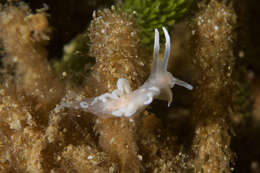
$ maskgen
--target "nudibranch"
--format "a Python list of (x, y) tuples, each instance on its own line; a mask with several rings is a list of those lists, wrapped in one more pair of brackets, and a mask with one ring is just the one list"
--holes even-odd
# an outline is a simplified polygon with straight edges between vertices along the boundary
[(86, 112), (88, 112), (104, 118), (109, 117), (131, 117), (137, 115), (145, 109), (148, 105), (152, 103), (153, 99), (155, 98), (168, 101), (168, 106), (170, 106), (172, 99), (172, 93), (171, 88), (173, 88), (175, 84), (182, 86), (192, 91), (193, 87), (189, 84), (176, 78), (169, 72), (167, 70), (168, 61), (170, 56), (170, 37), (168, 32), (165, 27), (162, 27), (165, 37), (166, 41), (165, 46), (164, 57), (163, 62), (161, 61), (159, 51), (160, 46), (159, 41), (159, 34), (158, 29), (155, 29), (154, 49), (152, 67), (150, 75), (143, 85), (137, 89), (133, 91), (130, 86), (129, 81), (123, 78), (118, 79), (117, 84), (117, 89), (116, 89), (110, 93), (105, 93), (101, 95), (94, 98), (87, 98), (82, 100), (69, 102), (60, 104), (59, 108), (63, 108), (66, 107), (76, 109), (80, 109)]

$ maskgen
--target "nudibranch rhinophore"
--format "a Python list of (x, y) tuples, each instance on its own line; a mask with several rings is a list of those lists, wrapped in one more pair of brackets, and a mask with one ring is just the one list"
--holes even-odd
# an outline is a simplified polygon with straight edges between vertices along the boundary
[(149, 77), (144, 84), (137, 89), (133, 91), (130, 86), (129, 81), (123, 78), (118, 79), (117, 84), (117, 88), (111, 93), (105, 93), (101, 95), (94, 98), (87, 98), (83, 100), (79, 101), (75, 101), (64, 103), (62, 103), (57, 107), (62, 108), (67, 107), (76, 109), (80, 109), (86, 112), (88, 112), (104, 118), (109, 117), (129, 117), (137, 115), (145, 109), (148, 105), (152, 103), (153, 99), (155, 98), (168, 101), (168, 106), (170, 106), (172, 99), (172, 93), (171, 88), (173, 88), (175, 84), (182, 86), (192, 91), (193, 87), (189, 84), (176, 78), (169, 72), (167, 70), (168, 61), (170, 56), (170, 37), (168, 32), (165, 27), (162, 27), (165, 37), (166, 41), (165, 45), (164, 58), (163, 63), (160, 59), (159, 48), (160, 48), (159, 39), (159, 34), (158, 29), (155, 29), (154, 51), (153, 58), (151, 73)]

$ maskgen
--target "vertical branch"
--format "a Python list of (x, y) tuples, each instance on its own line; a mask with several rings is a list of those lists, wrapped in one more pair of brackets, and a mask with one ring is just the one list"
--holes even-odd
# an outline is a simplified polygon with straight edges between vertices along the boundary
[(230, 128), (227, 121), (232, 102), (232, 73), (234, 65), (233, 46), (234, 36), (233, 32), (236, 17), (234, 13), (233, 9), (229, 8), (223, 3), (214, 0), (210, 0), (209, 4), (205, 5), (195, 17), (194, 21), (195, 41), (195, 52), (194, 63), (200, 72), (200, 76), (194, 92), (194, 101), (193, 116), (195, 127), (195, 137), (193, 143), (193, 150), (195, 154), (194, 165), (196, 172), (210, 172), (214, 173), (225, 172), (231, 172), (232, 154), (230, 150), (230, 141), (231, 137), (229, 132)]

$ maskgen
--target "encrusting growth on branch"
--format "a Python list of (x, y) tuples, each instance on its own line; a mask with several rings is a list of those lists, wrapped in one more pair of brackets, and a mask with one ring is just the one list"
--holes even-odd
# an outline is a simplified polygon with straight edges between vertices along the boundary
[(47, 109), (49, 109), (56, 104), (62, 95), (63, 90), (59, 81), (55, 79), (50, 66), (47, 60), (47, 52), (44, 46), (45, 46), (49, 39), (49, 27), (47, 18), (44, 12), (32, 14), (27, 6), (23, 5), (19, 8), (11, 6), (4, 7), (0, 13), (0, 37), (3, 42), (3, 46), (7, 55), (3, 60), (5, 66), (15, 64), (16, 82), (20, 89), (21, 89), (38, 104), (38, 105), (35, 111), (43, 112)]
[(228, 118), (230, 114), (229, 110), (232, 106), (232, 87), (233, 83), (232, 74), (235, 58), (233, 54), (234, 35), (233, 31), (236, 20), (235, 13), (231, 8), (227, 7), (225, 3), (214, 0), (210, 0), (209, 4), (205, 4), (198, 14), (197, 13), (193, 22), (194, 38), (195, 54), (193, 62), (198, 69), (200, 75), (194, 91), (194, 102), (192, 114), (195, 128), (195, 135), (193, 141), (193, 149), (195, 156), (193, 163), (194, 164), (195, 172), (207, 172), (216, 173), (223, 172), (227, 173), (231, 172), (231, 165), (233, 160), (233, 156), (230, 149), (231, 135), (230, 133), (231, 129), (228, 123)]

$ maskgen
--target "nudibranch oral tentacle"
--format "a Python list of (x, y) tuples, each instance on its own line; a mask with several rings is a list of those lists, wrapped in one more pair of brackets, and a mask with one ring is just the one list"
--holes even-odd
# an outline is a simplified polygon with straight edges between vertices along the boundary
[(155, 29), (154, 51), (153, 56), (152, 68), (151, 73), (149, 77), (143, 85), (136, 90), (132, 91), (129, 83), (126, 79), (122, 78), (118, 79), (117, 84), (117, 89), (110, 93), (105, 93), (101, 95), (94, 98), (88, 98), (81, 101), (73, 101), (69, 103), (61, 103), (59, 107), (60, 108), (68, 107), (76, 109), (80, 109), (86, 112), (91, 113), (103, 118), (110, 117), (129, 117), (137, 115), (145, 109), (148, 105), (152, 103), (153, 99), (156, 98), (168, 101), (168, 106), (170, 106), (172, 99), (172, 93), (171, 88), (173, 88), (175, 84), (182, 86), (192, 91), (193, 87), (187, 83), (174, 77), (171, 73), (167, 71), (168, 62), (170, 57), (170, 37), (167, 30), (164, 26), (163, 29), (164, 35), (166, 40), (165, 44), (164, 59), (161, 63), (159, 51), (160, 47), (159, 40), (159, 33), (158, 29)]

